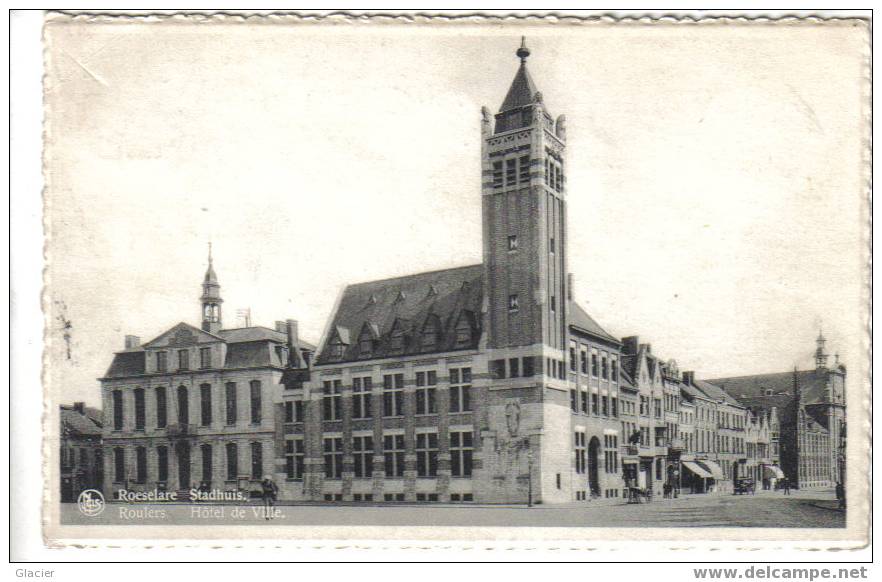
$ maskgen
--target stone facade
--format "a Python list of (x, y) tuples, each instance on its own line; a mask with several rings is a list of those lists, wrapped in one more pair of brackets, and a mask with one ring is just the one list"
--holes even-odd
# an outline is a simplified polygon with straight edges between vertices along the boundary
[(193, 488), (249, 492), (263, 476), (271, 473), (276, 456), (275, 417), (283, 371), (292, 365), (293, 353), (308, 358), (314, 348), (297, 341), (295, 321), (277, 322), (276, 329), (257, 327), (226, 329), (221, 328), (219, 285), (210, 263), (203, 285), (203, 329), (182, 322), (143, 346), (136, 336), (127, 336), (125, 350), (117, 353), (102, 381), (104, 490), (105, 498), (116, 498), (120, 489), (135, 491), (167, 490), (180, 492), (182, 497)]

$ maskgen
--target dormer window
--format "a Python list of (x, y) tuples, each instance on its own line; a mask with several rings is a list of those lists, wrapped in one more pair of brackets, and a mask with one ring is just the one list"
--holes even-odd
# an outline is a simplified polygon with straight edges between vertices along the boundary
[(768, 388), (766, 389), (765, 390), (765, 395), (768, 396), (772, 396), (773, 394), (773, 390)]
[(359, 352), (359, 358), (368, 358), (373, 355), (375, 348), (375, 343), (378, 337), (376, 326), (367, 321), (363, 326), (358, 338)]
[(340, 326), (337, 326), (328, 344), (328, 354), (331, 359), (336, 360), (340, 360), (344, 358), (346, 350), (349, 344), (349, 329)]
[(389, 339), (389, 350), (391, 354), (396, 355), (402, 354), (404, 352), (405, 342), (405, 335), (403, 327), (399, 319), (395, 321)]
[(472, 342), (473, 331), (471, 322), (469, 320), (469, 314), (463, 312), (458, 321), (455, 330), (455, 341), (457, 347), (462, 347), (469, 346)]
[(440, 338), (440, 322), (437, 315), (430, 315), (427, 319), (422, 331), (420, 344), (422, 351), (429, 351), (437, 348)]
[(338, 340), (334, 340), (329, 345), (329, 355), (332, 359), (337, 360), (344, 358), (346, 346)]

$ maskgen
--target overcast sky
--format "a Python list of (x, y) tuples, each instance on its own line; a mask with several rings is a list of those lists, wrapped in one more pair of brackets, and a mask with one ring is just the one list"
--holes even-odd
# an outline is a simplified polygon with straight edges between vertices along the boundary
[[(227, 327), (237, 326), (236, 309), (251, 307), (253, 323), (272, 327), (274, 319), (298, 318), (304, 338), (316, 343), (344, 284), (480, 262), (480, 106), (497, 110), (517, 69), (520, 35), (527, 35), (530, 71), (552, 114), (567, 114), (570, 270), (576, 275), (576, 298), (614, 336), (639, 334), (657, 353), (706, 378), (809, 367), (819, 326), (854, 374), (864, 365), (866, 222), (862, 142), (866, 31), (843, 25), (737, 25), (441, 26), (191, 25), (80, 25), (50, 26), (48, 97), (48, 286), (51, 382), (61, 401), (100, 402), (98, 381), (128, 333), (151, 339), (181, 320), (199, 325), (199, 296), (209, 240), (213, 241)], [(65, 354), (60, 315), (70, 321), (70, 360)]]

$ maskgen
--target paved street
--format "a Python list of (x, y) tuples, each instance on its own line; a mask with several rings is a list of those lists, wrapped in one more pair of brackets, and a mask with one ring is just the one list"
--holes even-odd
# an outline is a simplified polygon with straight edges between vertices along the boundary
[(687, 496), (671, 500), (658, 500), (648, 504), (630, 505), (623, 502), (526, 507), (522, 506), (430, 505), (415, 506), (327, 505), (283, 505), (276, 508), (279, 514), (274, 520), (266, 520), (259, 504), (242, 506), (226, 505), (146, 504), (109, 504), (101, 515), (92, 518), (82, 515), (75, 504), (62, 505), (61, 523), (72, 525), (227, 525), (232, 523), (287, 525), (499, 526), (587, 527), (785, 527), (816, 528), (845, 526), (845, 513), (836, 509), (832, 491), (807, 491), (788, 496), (779, 493), (763, 492), (754, 496), (721, 495), (717, 496)]

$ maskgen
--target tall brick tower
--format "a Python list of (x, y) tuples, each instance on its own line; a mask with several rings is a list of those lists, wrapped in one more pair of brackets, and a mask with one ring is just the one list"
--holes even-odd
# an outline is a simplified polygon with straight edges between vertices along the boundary
[(492, 350), (535, 345), (537, 357), (543, 355), (543, 347), (549, 347), (561, 360), (566, 340), (566, 271), (565, 120), (563, 115), (555, 121), (547, 110), (528, 72), (527, 61), (530, 52), (523, 41), (516, 53), (520, 60), (520, 66), (498, 113), (493, 116), (483, 107), (482, 137), (483, 253), (488, 301), (488, 347)]
[(479, 498), (523, 502), (529, 498), (546, 502), (571, 500), (564, 478), (570, 471), (570, 441), (572, 437), (566, 370), (567, 324), (567, 283), (565, 173), (565, 118), (552, 118), (526, 67), (530, 52), (523, 40), (516, 53), (521, 63), (499, 110), (494, 116), (486, 107), (482, 108), (482, 202), (486, 356), (490, 375), (485, 401), (489, 431), (482, 433), (481, 465), (476, 483)]

